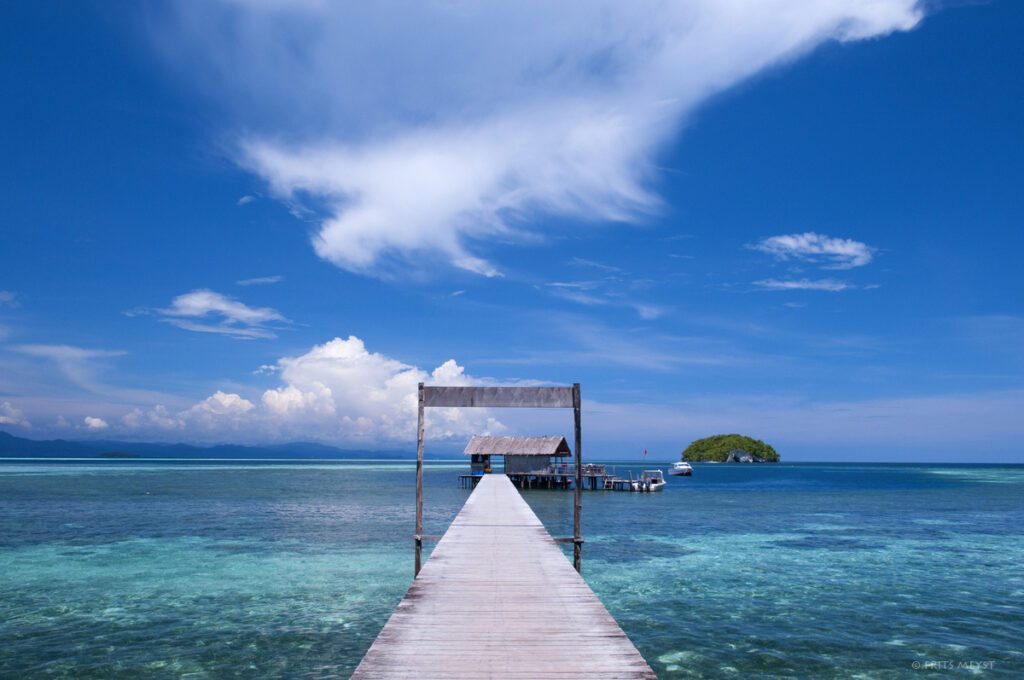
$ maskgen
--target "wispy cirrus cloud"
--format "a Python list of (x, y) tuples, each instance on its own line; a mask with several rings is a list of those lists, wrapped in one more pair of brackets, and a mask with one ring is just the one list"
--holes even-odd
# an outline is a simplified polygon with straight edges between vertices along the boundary
[(870, 264), (877, 249), (851, 239), (835, 238), (812, 232), (784, 235), (769, 237), (747, 247), (770, 254), (781, 260), (800, 260), (817, 264), (823, 269), (843, 270)]
[(622, 307), (634, 310), (641, 319), (652, 320), (662, 316), (669, 310), (663, 306), (644, 300), (644, 292), (652, 287), (653, 281), (634, 277), (627, 271), (620, 267), (573, 256), (568, 262), (568, 266), (599, 271), (600, 277), (584, 280), (548, 282), (545, 288), (554, 296), (588, 306)]
[(121, 350), (109, 350), (84, 348), (66, 345), (32, 344), (16, 345), (13, 349), (21, 353), (50, 360), (55, 363), (68, 380), (77, 386), (92, 392), (100, 393), (104, 391), (103, 387), (96, 377), (98, 371), (94, 361), (107, 358), (122, 356), (127, 353)]
[(826, 279), (812, 280), (805, 278), (797, 280), (789, 280), (767, 279), (755, 281), (755, 285), (765, 290), (782, 291), (809, 290), (837, 292), (853, 288), (851, 284), (834, 279)]
[(276, 310), (267, 307), (259, 308), (252, 307), (225, 295), (206, 289), (200, 289), (175, 297), (169, 307), (154, 310), (161, 316), (161, 320), (186, 330), (222, 334), (244, 339), (276, 337), (274, 328), (291, 322)]
[(474, 5), (439, 1), (399, 3), (171, 3), (152, 8), (151, 34), (154, 44), (184, 78), (218, 100), (232, 116), (227, 126), (251, 131), (240, 135), (235, 161), (266, 181), (274, 195), (292, 206), (305, 205), (318, 223), (312, 242), (319, 256), (346, 270), (381, 276), (404, 272), (430, 258), (489, 277), (502, 273), (480, 246), (482, 242), (544, 236), (534, 224), (539, 216), (564, 216), (578, 224), (634, 220), (659, 208), (659, 197), (649, 188), (655, 156), (703, 101), (765, 69), (796, 58), (827, 41), (855, 41), (913, 28), (923, 16), (919, 0), (779, 0), (740, 2), (705, 0), (684, 3), (595, 1), (585, 3), (499, 2)]
[[(21, 375), (5, 387), (18, 398), (19, 407), (28, 410), (32, 419), (36, 421), (40, 408), (50, 417), (59, 414), (58, 403), (86, 403), (92, 409), (110, 410), (126, 403), (150, 403), (157, 401), (179, 404), (181, 397), (156, 390), (117, 386), (117, 371), (111, 360), (129, 353), (119, 349), (103, 349), (52, 344), (9, 345), (11, 351), (40, 359), (38, 363), (4, 368), (13, 368)], [(60, 384), (60, 390), (67, 392), (68, 396), (53, 396), (54, 385), (47, 369), (48, 365), (56, 368), (61, 379), (69, 384)], [(76, 394), (70, 386), (83, 390), (85, 394)]]
[(622, 268), (604, 263), (578, 257), (571, 257), (568, 263), (570, 265), (593, 268), (602, 271), (615, 274), (627, 274)]
[(275, 276), (258, 277), (236, 281), (236, 285), (245, 286), (280, 283), (285, 278), (281, 275), (273, 275)]
[(666, 312), (666, 308), (655, 304), (640, 302), (629, 297), (619, 290), (608, 289), (605, 283), (596, 281), (577, 281), (575, 282), (554, 282), (547, 284), (548, 290), (557, 297), (591, 307), (600, 306), (623, 307), (633, 309), (641, 319), (652, 320), (661, 316)]
[(20, 301), (18, 301), (16, 293), (5, 290), (0, 290), (0, 308), (6, 307), (11, 308), (16, 308), (20, 306)]
[(620, 326), (614, 327), (579, 316), (566, 316), (551, 324), (551, 320), (545, 320), (552, 328), (552, 333), (560, 339), (558, 348), (526, 350), (520, 353), (491, 357), (483, 361), (488, 363), (512, 365), (611, 366), (657, 372), (675, 371), (685, 368), (714, 366), (723, 367), (750, 362), (749, 358), (741, 355), (730, 345), (712, 337), (674, 337), (657, 334), (631, 332)]

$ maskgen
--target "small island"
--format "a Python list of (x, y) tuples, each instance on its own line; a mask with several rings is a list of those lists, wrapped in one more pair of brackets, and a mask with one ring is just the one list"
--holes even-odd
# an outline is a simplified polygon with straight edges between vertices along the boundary
[(693, 462), (733, 462), (762, 463), (779, 462), (779, 456), (773, 447), (760, 440), (737, 434), (721, 434), (693, 441), (682, 453), (682, 460)]

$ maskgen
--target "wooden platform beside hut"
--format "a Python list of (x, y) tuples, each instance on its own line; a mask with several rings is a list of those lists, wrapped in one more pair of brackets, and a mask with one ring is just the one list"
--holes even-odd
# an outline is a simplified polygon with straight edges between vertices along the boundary
[[(504, 473), (518, 489), (573, 489), (577, 476), (577, 470), (567, 459), (572, 459), (572, 452), (564, 436), (519, 437), (478, 435), (472, 437), (464, 451), (464, 455), (470, 456), (470, 474), (459, 474), (459, 487), (473, 488), (484, 475), (492, 473), (493, 458), (500, 457), (504, 460)], [(630, 480), (617, 478), (604, 464), (592, 463), (580, 465), (579, 473), (581, 490), (632, 490)]]
[(656, 678), (648, 664), (567, 559), (505, 474), (484, 474), (351, 678), (355, 680), (375, 680), (387, 678), (438, 678), (565, 679)]

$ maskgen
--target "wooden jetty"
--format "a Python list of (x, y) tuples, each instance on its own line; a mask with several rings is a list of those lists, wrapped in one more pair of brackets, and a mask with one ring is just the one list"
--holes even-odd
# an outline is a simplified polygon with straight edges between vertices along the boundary
[(483, 476), (352, 676), (353, 680), (375, 680), (387, 678), (517, 679), (574, 678), (611, 679), (656, 677), (639, 652), (572, 566), (505, 474), (489, 474)]

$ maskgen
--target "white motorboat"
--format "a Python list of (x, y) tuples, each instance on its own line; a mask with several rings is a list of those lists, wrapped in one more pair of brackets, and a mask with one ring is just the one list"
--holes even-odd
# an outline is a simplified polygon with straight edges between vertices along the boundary
[(680, 461), (673, 464), (673, 466), (668, 470), (668, 474), (672, 476), (689, 476), (693, 474), (693, 469), (689, 462), (685, 461)]
[(662, 471), (659, 469), (654, 470), (643, 470), (639, 478), (632, 482), (634, 491), (660, 491), (666, 484)]

